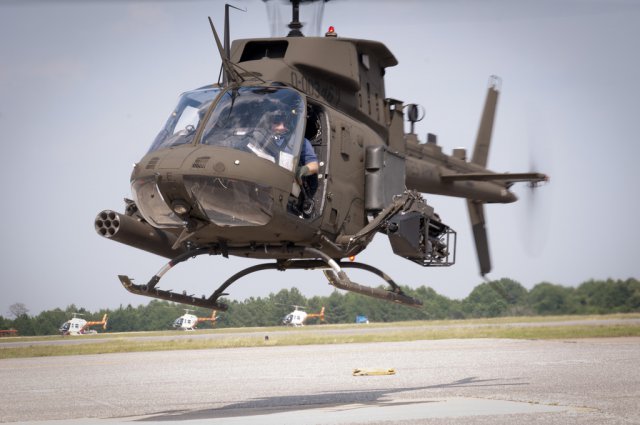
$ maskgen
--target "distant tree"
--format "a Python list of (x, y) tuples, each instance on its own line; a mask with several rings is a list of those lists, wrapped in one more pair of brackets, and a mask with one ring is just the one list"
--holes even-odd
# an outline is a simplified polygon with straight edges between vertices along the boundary
[(34, 333), (37, 335), (54, 335), (59, 333), (59, 328), (68, 318), (67, 314), (59, 308), (53, 310), (40, 312), (40, 314), (33, 319), (33, 323)]
[(492, 317), (499, 316), (505, 312), (507, 308), (507, 301), (503, 298), (487, 283), (483, 283), (483, 284), (476, 286), (472, 291), (463, 301), (463, 307), (466, 317)]
[(32, 319), (25, 313), (14, 319), (12, 327), (18, 331), (21, 336), (32, 336), (36, 334), (34, 327), (34, 323)]
[(109, 329), (115, 332), (125, 332), (141, 330), (141, 324), (138, 319), (138, 313), (130, 304), (125, 307), (121, 305), (118, 309), (111, 312), (109, 319)]
[(10, 329), (12, 326), (12, 321), (0, 315), (0, 329)]
[[(449, 318), (480, 317), (531, 314), (549, 314), (602, 313), (640, 311), (640, 283), (637, 279), (596, 281), (592, 280), (583, 283), (578, 288), (566, 287), (546, 282), (538, 283), (529, 293), (519, 282), (504, 278), (499, 280), (480, 284), (463, 300), (453, 300), (438, 294), (431, 288), (422, 286), (417, 288), (401, 287), (406, 294), (422, 301), (422, 308), (412, 308), (350, 292), (335, 290), (331, 295), (322, 297), (318, 296), (308, 299), (296, 288), (284, 289), (265, 298), (249, 298), (243, 301), (231, 300), (220, 300), (229, 306), (228, 311), (220, 312), (215, 328), (234, 327), (272, 326), (281, 324), (282, 318), (293, 309), (293, 305), (304, 306), (308, 312), (318, 312), (324, 305), (326, 323), (353, 323), (357, 315), (365, 315), (373, 322), (387, 322), (413, 320), (429, 320)], [(99, 320), (108, 313), (108, 330), (118, 332), (167, 329), (188, 307), (197, 317), (210, 317), (211, 310), (158, 300), (152, 300), (146, 305), (120, 307), (112, 311), (105, 308), (94, 314), (84, 308), (71, 304), (65, 310), (57, 309), (42, 312), (35, 317), (30, 317), (25, 304), (17, 303), (9, 307), (13, 320), (0, 316), (0, 329), (16, 329), (22, 335), (45, 335), (56, 334), (60, 325), (72, 317), (73, 313), (79, 313), (87, 320)], [(209, 327), (208, 323), (199, 327)]]
[(15, 303), (10, 306), (9, 309), (10, 314), (15, 318), (17, 318), (21, 316), (26, 315), (29, 311), (23, 303)]
[(462, 318), (463, 314), (460, 303), (438, 294), (435, 290), (429, 287), (420, 286), (415, 292), (416, 297), (423, 302), (423, 310), (425, 315), (425, 319), (445, 319), (449, 318), (454, 319)]
[(463, 302), (463, 309), (468, 317), (492, 317), (503, 316), (513, 311), (513, 306), (523, 303), (526, 296), (526, 290), (519, 283), (512, 280), (503, 278), (502, 280), (483, 283), (475, 287), (469, 295)]
[(599, 313), (622, 312), (637, 311), (640, 307), (640, 283), (635, 279), (627, 279), (626, 281), (609, 279), (606, 281), (600, 281), (592, 280), (582, 283), (575, 291), (575, 298), (580, 307), (581, 311), (588, 313)]
[(628, 306), (628, 311), (640, 311), (640, 282), (636, 279), (627, 279), (626, 283), (630, 289), (630, 295), (626, 302), (627, 308)]
[(529, 303), (532, 309), (538, 314), (546, 315), (557, 314), (571, 314), (576, 312), (576, 308), (572, 300), (574, 299), (572, 289), (558, 285), (552, 284), (547, 282), (543, 282), (536, 285), (529, 293)]
[(511, 279), (503, 278), (499, 280), (483, 283), (475, 287), (471, 293), (462, 302), (462, 309), (466, 317), (493, 317), (511, 315), (519, 315), (529, 310), (526, 308), (527, 290), (519, 283)]
[(296, 305), (301, 306), (305, 306), (307, 300), (300, 292), (297, 288), (294, 287), (289, 290), (285, 289), (280, 290), (276, 295), (272, 297), (273, 302), (280, 304), (290, 309)]
[(339, 290), (335, 290), (326, 299), (326, 303), (327, 314), (330, 320), (330, 323), (350, 323), (355, 321), (355, 316), (351, 317), (351, 315), (346, 311), (344, 303), (344, 296)]
[[(258, 298), (252, 298), (251, 302), (242, 304), (245, 327), (246, 326), (270, 326), (279, 325), (281, 318), (269, 307), (276, 305), (270, 302), (268, 298)], [(305, 302), (307, 301), (296, 297), (296, 302)]]

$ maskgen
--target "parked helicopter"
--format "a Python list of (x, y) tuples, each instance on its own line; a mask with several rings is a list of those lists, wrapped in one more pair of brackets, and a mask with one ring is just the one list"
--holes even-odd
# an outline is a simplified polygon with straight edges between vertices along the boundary
[[(380, 269), (364, 263), (342, 261), (363, 251), (378, 232), (388, 237), (394, 253), (423, 267), (451, 266), (455, 263), (456, 235), (420, 193), (466, 198), (482, 276), (492, 270), (484, 214), (484, 203), (512, 203), (518, 198), (509, 190), (515, 182), (527, 182), (533, 187), (548, 179), (543, 173), (497, 173), (486, 168), (500, 82), (498, 77), (491, 78), (473, 154), (468, 158), (465, 149), (455, 149), (451, 155), (443, 153), (434, 134), (421, 141), (414, 132), (414, 124), (420, 120), (419, 107), (386, 96), (384, 70), (399, 63), (382, 42), (339, 37), (332, 27), (323, 38), (302, 36), (298, 0), (292, 0), (292, 19), (288, 37), (236, 40), (229, 46), (228, 7), (225, 16), (224, 48), (210, 18), (210, 24), (222, 62), (222, 81), (184, 93), (145, 156), (135, 165), (131, 176), (132, 200), (125, 200), (125, 214), (106, 209), (97, 215), (94, 228), (101, 236), (171, 259), (145, 284), (136, 284), (126, 275), (118, 276), (123, 286), (132, 293), (223, 311), (228, 308), (220, 299), (231, 284), (250, 273), (270, 269), (322, 269), (331, 286), (414, 307), (423, 303), (405, 294), (397, 283)], [(157, 287), (161, 278), (175, 265), (202, 254), (276, 260), (246, 268), (230, 277), (208, 296), (200, 297)], [(344, 270), (355, 267), (376, 274), (389, 284), (389, 290), (362, 285), (351, 280)], [(317, 158), (318, 173), (312, 173), (298, 161), (308, 140)], [(275, 119), (287, 121), (284, 135), (274, 131)], [(411, 130), (404, 132), (405, 111)]]
[(320, 322), (325, 320), (324, 312), (326, 311), (324, 305), (319, 313), (308, 313), (304, 311), (304, 307), (294, 305), (294, 311), (288, 314), (284, 317), (282, 322), (284, 325), (297, 327), (300, 326), (304, 326), (307, 319), (312, 318), (319, 318)]
[(105, 313), (101, 321), (87, 321), (83, 319), (78, 317), (81, 314), (77, 313), (73, 313), (73, 318), (63, 323), (59, 329), (60, 333), (63, 335), (74, 335), (95, 334), (98, 332), (89, 328), (92, 326), (101, 325), (104, 331), (106, 329), (108, 321), (108, 315)]
[(214, 326), (217, 320), (216, 310), (213, 310), (211, 317), (207, 318), (201, 318), (191, 314), (189, 309), (185, 309), (185, 314), (176, 319), (173, 324), (174, 328), (182, 330), (193, 331), (197, 327), (198, 323), (205, 322), (210, 322)]

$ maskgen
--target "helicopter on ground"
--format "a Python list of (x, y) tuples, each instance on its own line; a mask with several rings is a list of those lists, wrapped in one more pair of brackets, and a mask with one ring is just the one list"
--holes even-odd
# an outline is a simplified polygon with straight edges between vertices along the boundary
[(217, 319), (216, 310), (213, 310), (210, 318), (204, 318), (198, 317), (189, 313), (193, 310), (185, 309), (185, 314), (181, 316), (174, 321), (172, 326), (177, 329), (189, 331), (195, 330), (198, 324), (202, 322), (211, 322), (212, 326), (216, 323)]
[[(344, 261), (365, 249), (378, 232), (388, 237), (393, 253), (423, 267), (447, 267), (455, 264), (456, 235), (421, 194), (436, 194), (466, 199), (482, 277), (492, 270), (484, 214), (484, 203), (512, 203), (518, 199), (510, 189), (515, 182), (526, 182), (533, 187), (549, 179), (543, 173), (497, 173), (486, 168), (500, 83), (499, 77), (491, 77), (474, 151), (469, 157), (464, 148), (445, 154), (432, 133), (420, 141), (413, 128), (420, 119), (420, 107), (386, 96), (384, 70), (399, 63), (382, 42), (339, 37), (332, 26), (324, 37), (303, 37), (299, 14), (300, 0), (292, 0), (292, 19), (288, 37), (235, 40), (230, 46), (227, 4), (223, 47), (210, 17), (209, 21), (222, 62), (221, 82), (183, 93), (145, 156), (135, 165), (130, 179), (133, 199), (125, 199), (125, 214), (110, 210), (100, 211), (95, 220), (95, 230), (104, 237), (171, 259), (145, 284), (136, 284), (127, 275), (119, 275), (120, 283), (131, 293), (222, 311), (229, 307), (220, 300), (231, 283), (260, 270), (321, 269), (334, 287), (414, 307), (422, 306), (422, 302), (404, 293), (399, 285), (380, 269), (364, 263)], [(276, 261), (254, 265), (232, 275), (207, 297), (159, 288), (159, 281), (172, 268), (185, 260), (202, 255), (234, 256)], [(349, 267), (371, 272), (388, 283), (389, 290), (353, 282), (346, 272)], [(317, 173), (298, 161), (308, 142), (317, 160)], [(276, 120), (286, 121), (285, 134), (274, 131)], [(405, 134), (405, 117), (411, 130)]]
[(300, 306), (294, 305), (294, 311), (293, 311), (285, 316), (282, 321), (282, 324), (289, 326), (304, 326), (307, 319), (312, 318), (317, 318), (323, 323), (325, 319), (324, 315), (325, 311), (324, 305), (319, 313), (308, 313), (304, 311), (304, 307)]
[(89, 329), (92, 325), (93, 326), (101, 325), (105, 331), (108, 323), (108, 315), (105, 313), (101, 321), (87, 321), (76, 316), (82, 315), (78, 313), (73, 313), (73, 318), (63, 323), (59, 329), (59, 332), (63, 335), (74, 335), (96, 334), (97, 330)]

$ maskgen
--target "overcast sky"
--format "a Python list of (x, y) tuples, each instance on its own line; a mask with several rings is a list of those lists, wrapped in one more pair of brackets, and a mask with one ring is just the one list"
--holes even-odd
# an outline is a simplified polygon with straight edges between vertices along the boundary
[[(427, 132), (435, 133), (446, 154), (456, 147), (472, 149), (490, 74), (499, 75), (503, 80), (488, 167), (496, 171), (529, 171), (532, 165), (551, 176), (551, 183), (537, 190), (532, 201), (524, 184), (516, 190), (522, 201), (508, 205), (487, 205), (486, 211), (493, 266), (490, 279), (509, 277), (529, 288), (544, 281), (575, 287), (588, 279), (640, 278), (639, 172), (640, 148), (640, 2), (607, 0), (383, 1), (340, 0), (326, 3), (321, 28), (334, 25), (339, 36), (380, 40), (394, 53), (400, 64), (386, 71), (386, 96), (425, 106), (426, 118), (416, 128), (422, 140)], [(0, 315), (8, 317), (10, 304), (24, 303), (31, 314), (72, 304), (94, 310), (147, 303), (149, 299), (127, 293), (116, 278), (123, 273), (143, 284), (165, 264), (166, 259), (98, 237), (92, 222), (102, 209), (124, 210), (123, 198), (131, 197), (129, 179), (133, 163), (142, 158), (182, 92), (217, 81), (220, 64), (207, 20), (210, 15), (221, 33), (223, 24), (223, 1), (0, 1), (0, 125), (2, 197), (0, 212)], [(394, 255), (382, 234), (356, 259), (379, 267), (401, 284), (430, 286), (445, 296), (462, 299), (481, 282), (464, 200), (426, 196), (445, 222), (458, 232), (457, 262), (450, 268), (424, 268)], [(159, 286), (207, 295), (231, 275), (255, 261), (200, 256), (169, 271)], [(231, 297), (239, 300), (297, 286), (307, 297), (332, 293), (320, 270), (255, 273), (230, 287)], [(231, 39), (270, 36), (270, 27), (262, 0), (229, 2), (248, 11), (232, 13)], [(382, 284), (371, 275), (353, 273), (353, 280), (372, 285)]]

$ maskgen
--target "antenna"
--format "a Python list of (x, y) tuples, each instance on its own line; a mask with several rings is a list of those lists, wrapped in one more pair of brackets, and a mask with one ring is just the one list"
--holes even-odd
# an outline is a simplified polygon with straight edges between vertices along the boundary
[(212, 21), (211, 17), (208, 17), (209, 21), (216, 43), (220, 56), (222, 60), (222, 66), (224, 70), (225, 82), (229, 80), (237, 84), (241, 78), (237, 72), (233, 68), (231, 61), (227, 58), (225, 54), (216, 30)]
[(218, 49), (222, 62), (222, 69), (224, 70), (225, 82), (226, 85), (230, 79), (235, 85), (245, 80), (235, 69), (234, 67), (236, 67), (245, 72), (244, 73), (254, 77), (263, 82), (266, 82), (261, 79), (257, 73), (247, 71), (243, 68), (237, 64), (233, 63), (229, 58), (227, 58), (213, 23), (211, 17), (208, 17), (209, 22), (216, 42), (216, 46)]

